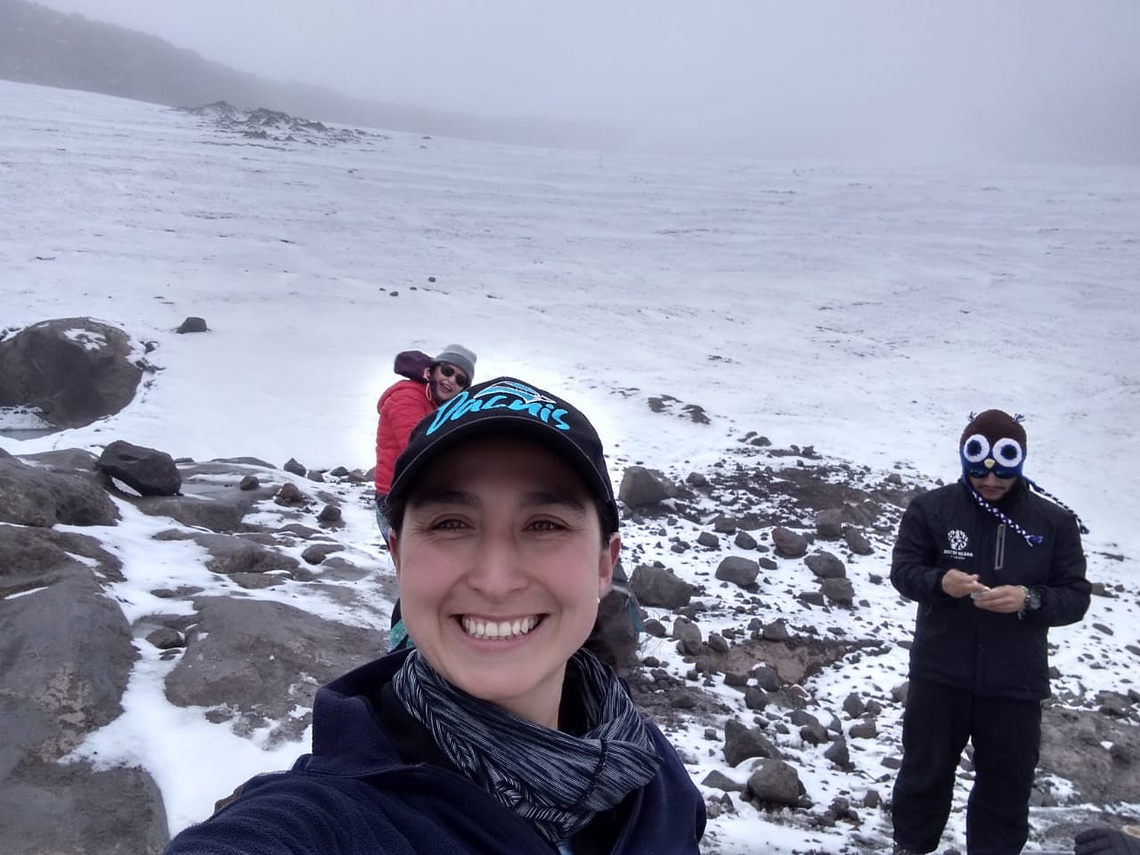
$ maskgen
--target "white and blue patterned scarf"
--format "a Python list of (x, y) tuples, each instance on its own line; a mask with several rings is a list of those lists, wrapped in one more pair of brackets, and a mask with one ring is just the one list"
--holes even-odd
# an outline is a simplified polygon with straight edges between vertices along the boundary
[(583, 648), (572, 657), (566, 669), (576, 669), (588, 731), (579, 737), (539, 725), (465, 693), (437, 674), (418, 650), (413, 650), (393, 679), (393, 689), (409, 713), (429, 730), (442, 753), (468, 778), (483, 787), (509, 809), (534, 826), (541, 836), (556, 845), (573, 837), (599, 813), (616, 807), (629, 793), (651, 781), (661, 763), (645, 723), (616, 674)]

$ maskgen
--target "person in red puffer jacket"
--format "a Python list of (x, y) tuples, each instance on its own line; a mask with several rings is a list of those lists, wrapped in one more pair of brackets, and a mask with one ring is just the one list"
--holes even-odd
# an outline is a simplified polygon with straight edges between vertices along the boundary
[(378, 524), (386, 544), (390, 529), (382, 511), (382, 506), (389, 489), (397, 457), (407, 445), (412, 430), (420, 420), (470, 385), (473, 380), (476, 354), (462, 345), (452, 343), (434, 358), (418, 350), (400, 352), (395, 358), (394, 372), (408, 379), (398, 381), (383, 392), (377, 403), (379, 418), (377, 431), (375, 481)]

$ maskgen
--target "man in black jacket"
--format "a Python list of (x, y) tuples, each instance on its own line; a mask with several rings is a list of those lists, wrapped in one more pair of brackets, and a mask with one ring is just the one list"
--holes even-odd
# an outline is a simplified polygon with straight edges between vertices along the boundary
[(1076, 515), (1022, 474), (1027, 442), (1020, 420), (996, 409), (974, 416), (959, 440), (962, 479), (916, 498), (905, 511), (893, 552), (891, 578), (899, 592), (918, 603), (915, 635), (910, 655), (909, 689), (903, 721), (903, 760), (894, 789), (892, 807), (896, 853), (926, 853), (936, 850), (951, 807), (956, 767), (968, 739), (973, 741), (974, 783), (967, 806), (967, 847), (969, 855), (1016, 855), (1028, 837), (1028, 805), (1040, 743), (1041, 701), (1049, 695), (1047, 628), (1079, 622), (1088, 608), (1090, 592), (1080, 534), (1084, 529)]

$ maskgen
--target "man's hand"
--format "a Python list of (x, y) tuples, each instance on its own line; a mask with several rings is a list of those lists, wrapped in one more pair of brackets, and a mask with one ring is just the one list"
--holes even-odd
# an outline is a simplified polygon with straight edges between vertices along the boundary
[(1001, 613), (1011, 613), (1020, 611), (1025, 604), (1027, 595), (1024, 587), (1012, 585), (1003, 585), (987, 590), (975, 597), (974, 604), (979, 608), (989, 611)]
[(956, 569), (949, 569), (942, 578), (941, 585), (944, 592), (955, 599), (975, 594), (980, 594), (989, 590), (986, 586), (980, 583), (977, 574), (969, 574)]
[(1074, 840), (1074, 855), (1140, 855), (1140, 839), (1123, 833), (1121, 831), (1105, 827), (1100, 827), (1085, 830), (1077, 834)]

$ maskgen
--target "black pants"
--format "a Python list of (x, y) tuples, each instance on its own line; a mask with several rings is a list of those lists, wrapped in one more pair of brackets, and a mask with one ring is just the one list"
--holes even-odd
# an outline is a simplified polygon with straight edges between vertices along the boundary
[(979, 697), (967, 691), (911, 677), (903, 720), (903, 760), (893, 791), (892, 808), (895, 842), (901, 847), (924, 854), (937, 848), (951, 808), (955, 772), (967, 740), (973, 740), (975, 776), (967, 807), (967, 852), (971, 855), (1015, 855), (1021, 851), (1028, 837), (1028, 803), (1039, 753), (1041, 712), (1040, 701)]

